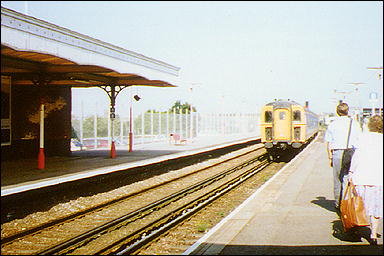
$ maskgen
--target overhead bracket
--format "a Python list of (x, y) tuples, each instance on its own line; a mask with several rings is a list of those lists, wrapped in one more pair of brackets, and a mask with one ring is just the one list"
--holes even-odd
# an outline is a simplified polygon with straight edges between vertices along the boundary
[(101, 86), (98, 86), (101, 88), (107, 93), (110, 99), (110, 106), (111, 104), (110, 112), (110, 116), (111, 118), (115, 118), (115, 104), (117, 95), (124, 89), (130, 86), (122, 85), (105, 85)]

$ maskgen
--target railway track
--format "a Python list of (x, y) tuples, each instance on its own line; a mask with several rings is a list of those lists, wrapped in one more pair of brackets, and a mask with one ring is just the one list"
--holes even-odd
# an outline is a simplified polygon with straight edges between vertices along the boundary
[[(60, 219), (2, 238), (2, 254), (101, 254), (124, 252), (133, 252), (165, 230), (188, 216), (237, 184), (268, 164), (266, 156), (261, 153), (263, 148), (259, 147), (253, 147), (249, 150), (219, 163), (204, 167), (172, 180), (167, 180), (156, 185), (145, 189), (139, 192), (133, 193), (64, 218)], [(114, 241), (106, 245), (105, 241)], [(234, 162), (239, 164), (232, 168)], [(203, 180), (204, 175), (210, 177)], [(146, 203), (150, 197), (152, 202)]]
[[(2, 196), (1, 205), (1, 225), (23, 219), (27, 219), (31, 216), (38, 212), (45, 212), (50, 211), (59, 205), (73, 201), (77, 201), (78, 198), (86, 198), (96, 195), (102, 195), (107, 193), (111, 195), (110, 191), (115, 191), (133, 184), (138, 184), (142, 182), (148, 183), (155, 176), (163, 176), (181, 169), (196, 165), (196, 164), (209, 162), (227, 154), (241, 149), (250, 146), (260, 143), (259, 139), (249, 141), (231, 145), (182, 157), (156, 163), (124, 169), (103, 175), (96, 175), (96, 176), (71, 182), (60, 183), (60, 184), (14, 194), (9, 196)], [(100, 166), (95, 165), (95, 168), (102, 168), (104, 164), (102, 159), (95, 159)], [(57, 217), (56, 211), (49, 219), (53, 219)], [(118, 164), (123, 162), (116, 163), (113, 161), (111, 165)]]
[[(264, 154), (262, 157), (258, 158), (258, 163), (241, 174), (234, 177), (211, 189), (207, 192), (181, 206), (169, 214), (164, 218), (155, 221), (141, 230), (138, 235), (142, 235), (136, 242), (132, 243), (134, 241), (129, 241), (125, 238), (121, 240), (122, 244), (120, 244), (113, 249), (108, 251), (108, 253), (127, 254), (132, 254), (139, 250), (145, 245), (154, 239), (159, 235), (178, 224), (180, 222), (188, 218), (207, 205), (235, 187), (256, 173), (264, 168), (269, 164), (269, 161)], [(244, 166), (239, 166), (228, 171), (228, 173), (223, 174), (208, 180), (203, 181), (195, 187), (200, 189), (213, 180), (220, 178), (219, 176), (228, 175), (229, 172), (233, 171), (238, 168), (244, 168)], [(105, 253), (103, 251), (99, 253)]]

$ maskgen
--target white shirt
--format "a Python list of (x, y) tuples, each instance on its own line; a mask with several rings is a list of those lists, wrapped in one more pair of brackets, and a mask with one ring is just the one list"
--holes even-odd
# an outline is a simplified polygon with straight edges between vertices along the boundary
[(383, 186), (383, 134), (379, 133), (371, 132), (362, 132), (360, 139), (360, 145), (356, 150), (352, 158), (350, 171), (352, 172), (352, 180), (355, 185), (379, 185)]
[[(348, 130), (349, 128), (351, 118), (347, 116), (340, 116), (333, 120), (329, 125), (325, 134), (325, 141), (329, 143), (330, 149), (346, 149), (347, 147)], [(352, 120), (351, 131), (348, 146), (348, 148), (357, 147), (358, 145), (358, 139), (361, 132), (361, 128), (359, 124), (354, 120)]]

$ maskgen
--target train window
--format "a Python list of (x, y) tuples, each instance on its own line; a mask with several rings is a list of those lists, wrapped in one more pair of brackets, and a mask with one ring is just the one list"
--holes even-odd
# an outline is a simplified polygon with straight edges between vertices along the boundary
[(279, 116), (280, 120), (285, 120), (286, 116), (286, 113), (284, 112), (279, 112)]
[(272, 122), (272, 112), (270, 111), (265, 111), (265, 122)]
[(293, 121), (301, 121), (301, 112), (298, 110), (297, 110), (293, 112)]

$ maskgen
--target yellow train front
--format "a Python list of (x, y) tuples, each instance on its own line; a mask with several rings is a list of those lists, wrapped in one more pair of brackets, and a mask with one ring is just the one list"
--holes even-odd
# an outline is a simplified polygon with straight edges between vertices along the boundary
[(296, 102), (289, 100), (275, 100), (275, 101), (267, 104), (262, 108), (260, 125), (261, 129), (261, 142), (263, 143), (269, 154), (271, 159), (273, 160), (282, 156), (293, 150), (294, 151), (301, 148), (305, 144), (317, 134), (319, 127), (318, 123), (319, 117), (308, 109), (308, 101), (305, 106), (302, 106)]

